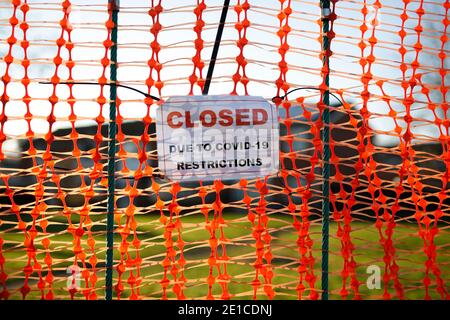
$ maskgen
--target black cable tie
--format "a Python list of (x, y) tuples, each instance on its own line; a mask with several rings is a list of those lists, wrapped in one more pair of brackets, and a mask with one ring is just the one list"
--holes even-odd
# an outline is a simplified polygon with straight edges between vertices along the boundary
[[(119, 87), (125, 88), (139, 93), (143, 95), (148, 98), (158, 101), (162, 100), (161, 99), (157, 97), (150, 94), (148, 94), (142, 91), (132, 87), (124, 85), (113, 83), (108, 83), (102, 84), (94, 82), (81, 82), (69, 81), (65, 81), (63, 82), (59, 82), (56, 84), (65, 84), (86, 85), (99, 85), (99, 86), (103, 85)], [(42, 81), (41, 80), (40, 84), (53, 84), (52, 82)]]
[[(315, 87), (299, 87), (286, 92), (286, 94), (282, 96), (275, 96), (271, 99), (273, 103), (275, 103), (276, 104), (281, 102), (281, 100), (283, 100), (291, 93), (300, 90), (314, 90), (321, 91), (323, 90)], [(344, 104), (340, 98), (333, 93), (331, 92), (328, 93), (341, 103), (341, 105), (345, 105)]]

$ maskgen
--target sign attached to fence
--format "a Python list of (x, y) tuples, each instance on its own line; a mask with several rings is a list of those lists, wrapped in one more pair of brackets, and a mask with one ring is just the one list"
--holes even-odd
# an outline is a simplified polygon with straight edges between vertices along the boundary
[(220, 96), (177, 96), (169, 98), (157, 111), (157, 137), (159, 166), (167, 178), (174, 181), (186, 181), (224, 179), (233, 179), (263, 177), (277, 172), (279, 168), (279, 132), (277, 114), (275, 107), (262, 97), (218, 95)]

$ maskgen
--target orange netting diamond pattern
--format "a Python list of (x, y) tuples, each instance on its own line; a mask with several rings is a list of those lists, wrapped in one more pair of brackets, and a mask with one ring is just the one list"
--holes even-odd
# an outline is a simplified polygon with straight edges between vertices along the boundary
[[(255, 179), (198, 181), (181, 183), (165, 180), (158, 165), (155, 110), (161, 103), (118, 87), (114, 226), (114, 299), (319, 299), (321, 294), (321, 251), (323, 120), (323, 110), (331, 109), (329, 298), (333, 299), (448, 299), (450, 278), (450, 174), (450, 114), (448, 100), (450, 0), (385, 0), (331, 1), (329, 49), (324, 51), (320, 0), (236, 0), (231, 2), (209, 94), (256, 95), (270, 99), (300, 87), (312, 87), (316, 90), (299, 91), (276, 101), (280, 127), (280, 170), (278, 175)], [(0, 5), (0, 299), (101, 299), (105, 296), (109, 89), (109, 69), (116, 62), (119, 83), (129, 85), (165, 99), (172, 95), (202, 94), (222, 6), (220, 0), (193, 0), (183, 4), (167, 0), (121, 1), (118, 26), (114, 22), (106, 0), (65, 1), (3, 0)], [(111, 32), (118, 27), (118, 62), (110, 61)], [(322, 96), (328, 88), (334, 94), (328, 107)], [(98, 86), (67, 84), (74, 81), (95, 82)]]

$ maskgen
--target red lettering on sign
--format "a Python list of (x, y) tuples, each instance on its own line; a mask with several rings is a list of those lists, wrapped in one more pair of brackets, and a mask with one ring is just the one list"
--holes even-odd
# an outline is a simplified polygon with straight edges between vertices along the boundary
[[(217, 121), (217, 117), (215, 113), (211, 110), (205, 110), (200, 113), (200, 121), (204, 127), (211, 127), (215, 125)], [(209, 117), (207, 117), (208, 115)], [(209, 120), (207, 119), (209, 118)]]
[(237, 109), (236, 112), (236, 125), (239, 126), (243, 126), (250, 125), (250, 121), (244, 121), (244, 120), (249, 118), (248, 111), (249, 113), (249, 109)]
[(175, 116), (181, 118), (182, 116), (182, 114), (180, 112), (176, 111), (172, 112), (170, 112), (167, 117), (167, 121), (168, 125), (172, 128), (180, 128), (183, 124), (183, 122), (178, 122), (176, 125), (173, 121), (173, 119)]
[(219, 112), (219, 118), (222, 120), (219, 120), (219, 124), (223, 126), (231, 126), (233, 123), (232, 110), (228, 109), (224, 109)]
[[(268, 119), (268, 115), (266, 110), (262, 109), (253, 109), (252, 113), (253, 115), (253, 125), (261, 125), (266, 123)], [(259, 114), (262, 116), (260, 120), (259, 118)]]
[(186, 121), (186, 127), (189, 128), (196, 127), (197, 125), (191, 121), (191, 116), (190, 112), (186, 112), (186, 117), (185, 115)]
[(172, 128), (181, 128), (183, 125), (187, 128), (192, 128), (198, 126), (197, 122), (200, 122), (201, 126), (208, 127), (214, 127), (217, 123), (221, 126), (226, 127), (234, 125), (237, 126), (262, 125), (268, 122), (268, 114), (266, 110), (260, 108), (254, 109), (242, 108), (244, 109), (234, 109), (210, 110), (208, 109), (202, 110), (198, 116), (198, 121), (195, 120), (195, 113), (191, 115), (191, 111), (184, 111), (184, 113), (177, 111), (170, 112), (167, 117), (167, 124)]

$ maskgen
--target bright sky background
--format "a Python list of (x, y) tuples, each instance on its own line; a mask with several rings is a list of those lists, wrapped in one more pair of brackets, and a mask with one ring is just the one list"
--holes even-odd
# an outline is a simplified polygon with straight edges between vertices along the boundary
[[(401, 98), (403, 94), (400, 85), (402, 74), (398, 67), (402, 58), (398, 51), (400, 40), (399, 34), (401, 23), (399, 15), (403, 12), (403, 2), (399, 0), (384, 0), (382, 9), (377, 13), (370, 0), (368, 4), (370, 21), (377, 15), (376, 37), (379, 41), (375, 48), (376, 59), (372, 71), (374, 78), (369, 90), (374, 95), (368, 109), (373, 113), (370, 124), (379, 134), (379, 144), (393, 144), (399, 139), (389, 135), (395, 126), (392, 118), (384, 116), (390, 111), (387, 105), (376, 96), (382, 94), (375, 84), (378, 79), (390, 80), (385, 89), (390, 96)], [(33, 116), (32, 129), (37, 135), (48, 132), (47, 118), (51, 106), (48, 100), (53, 86), (36, 84), (39, 80), (48, 80), (54, 73), (53, 59), (56, 53), (55, 41), (60, 35), (59, 21), (62, 17), (61, 1), (47, 1), (29, 0), (30, 10), (27, 19), (30, 25), (27, 36), (31, 43), (28, 53), (30, 59), (29, 76), (35, 82), (29, 85), (29, 92), (33, 100), (30, 105)], [(163, 99), (172, 95), (189, 94), (188, 78), (194, 69), (191, 60), (195, 53), (193, 42), (196, 36), (193, 30), (196, 16), (192, 13), (196, 0), (163, 0), (164, 11), (159, 18), (163, 27), (158, 40), (163, 47), (159, 57), (164, 66), (161, 75), (165, 85), (162, 92)], [(251, 26), (248, 30), (249, 43), (243, 52), (249, 63), (246, 70), (250, 79), (249, 94), (270, 98), (276, 94), (275, 80), (279, 77), (278, 64), (280, 57), (278, 52), (279, 40), (276, 34), (279, 24), (280, 1), (275, 0), (251, 0), (249, 14)], [(360, 80), (362, 69), (359, 63), (361, 52), (357, 45), (361, 40), (362, 0), (338, 1), (337, 8), (338, 19), (335, 26), (336, 38), (333, 42), (331, 88), (346, 89), (345, 99), (356, 108), (361, 108), (360, 93), (362, 89)], [(286, 57), (289, 64), (288, 81), (293, 86), (318, 86), (321, 81), (319, 6), (319, 0), (292, 1), (293, 13), (288, 21), (292, 31), (287, 39), (291, 49)], [(119, 17), (119, 81), (146, 91), (145, 82), (149, 74), (147, 62), (151, 55), (150, 43), (154, 39), (149, 30), (152, 24), (148, 11), (151, 1), (121, 0), (121, 11)], [(77, 81), (97, 81), (102, 71), (100, 60), (104, 54), (103, 42), (107, 35), (104, 23), (107, 19), (106, 0), (74, 0), (70, 21), (73, 26), (72, 39), (74, 43), (73, 59), (77, 62), (72, 74)], [(441, 43), (439, 39), (443, 35), (444, 0), (427, 0), (424, 5), (425, 14), (422, 23), (424, 29), (421, 40), (424, 47), (419, 57), (421, 73), (432, 73), (424, 80), (432, 87), (432, 98), (435, 103), (443, 102), (436, 76), (441, 61), (437, 58)], [(234, 26), (237, 14), (231, 6), (209, 94), (229, 94), (233, 86), (232, 77), (237, 67), (235, 59), (239, 52), (235, 44), (238, 34)], [(24, 89), (20, 81), (24, 73), (20, 62), (23, 57), (23, 51), (18, 42), (12, 50), (16, 60), (9, 71), (14, 80), (8, 87), (8, 94), (11, 98), (5, 112), (8, 117), (4, 131), (11, 138), (23, 135), (28, 129), (23, 117), (27, 109), (23, 101)], [(94, 118), (99, 114), (99, 105), (95, 102), (100, 90), (95, 86), (76, 86), (74, 92), (76, 99), (75, 112), (80, 120), (77, 125), (95, 124)], [(222, 6), (222, 0), (206, 0), (208, 8), (202, 16), (206, 23), (202, 36), (205, 41), (202, 57), (205, 62), (204, 74), (205, 78)], [(418, 139), (426, 140), (438, 138), (439, 132), (431, 112), (424, 110), (425, 104), (416, 102), (412, 116), (423, 119), (414, 123), (413, 131)], [(119, 110), (126, 119), (139, 119), (146, 115), (147, 108), (138, 94), (119, 88), (119, 96), (123, 102)], [(412, 46), (417, 40), (416, 28), (418, 21), (416, 11), (421, 1), (415, 0), (408, 5), (408, 19), (405, 26), (408, 64), (414, 59), (415, 52)], [(0, 0), (0, 59), (6, 54), (8, 47), (6, 39), (12, 31), (8, 21), (13, 11), (10, 1)], [(68, 96), (67, 86), (59, 84), (57, 93), (61, 100), (55, 108), (56, 123), (54, 129), (68, 126), (69, 104), (63, 100)], [(311, 96), (310, 102), (317, 101), (318, 93), (304, 91), (300, 94)], [(393, 102), (393, 107), (403, 116), (404, 106), (398, 102)], [(62, 80), (68, 77), (67, 68), (62, 65), (59, 76)], [(416, 100), (427, 101), (417, 87), (415, 96)], [(5, 63), (0, 60), (0, 77), (5, 73)], [(16, 36), (20, 41), (24, 35), (18, 27)], [(62, 49), (62, 57), (67, 60), (67, 49)], [(371, 34), (370, 29), (365, 36), (366, 43)], [(22, 13), (18, 11), (17, 19), (22, 20)], [(109, 112), (107, 107), (103, 111), (105, 118)], [(0, 82), (0, 94), (5, 90)], [(406, 75), (412, 75), (410, 66)], [(159, 95), (155, 88), (151, 94)], [(156, 105), (151, 109), (154, 116)], [(244, 94), (241, 86), (238, 93)], [(238, 1), (231, 0), (232, 6)], [(200, 94), (198, 86), (195, 93)], [(365, 52), (366, 57), (370, 46)]]

